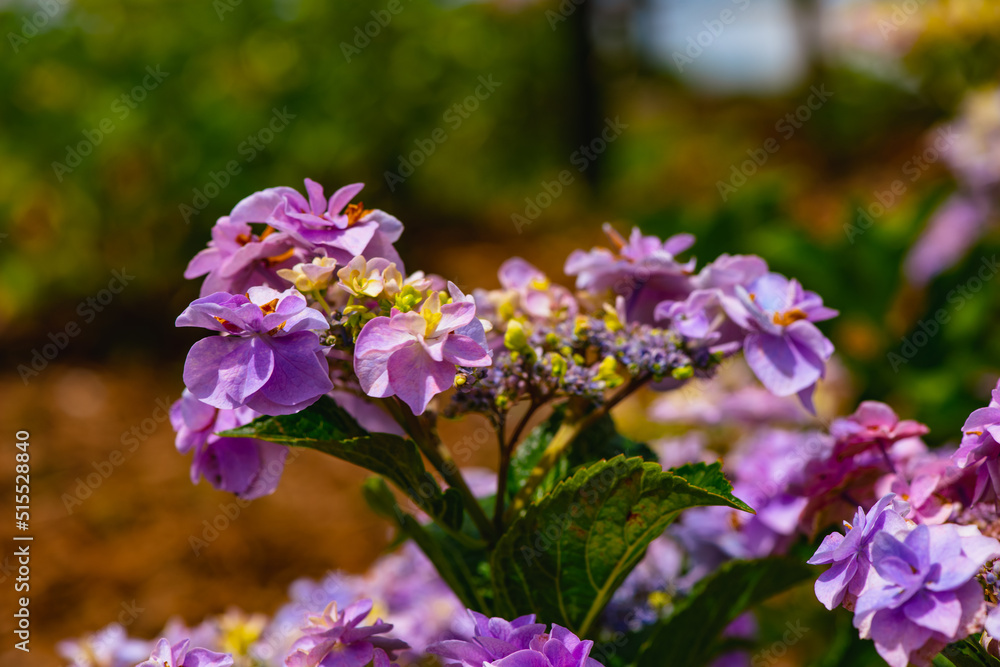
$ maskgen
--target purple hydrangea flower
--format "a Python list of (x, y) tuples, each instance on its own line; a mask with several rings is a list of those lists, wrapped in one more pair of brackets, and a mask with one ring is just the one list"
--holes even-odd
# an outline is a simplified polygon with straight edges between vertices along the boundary
[(203, 648), (189, 649), (190, 641), (186, 639), (171, 645), (167, 639), (161, 638), (156, 644), (148, 660), (141, 663), (136, 667), (231, 667), (234, 661), (232, 655), (214, 652)]
[(628, 320), (650, 324), (654, 322), (653, 313), (657, 304), (666, 300), (684, 300), (691, 290), (690, 279), (695, 267), (695, 259), (684, 262), (677, 261), (676, 256), (692, 246), (695, 238), (689, 234), (679, 234), (662, 241), (654, 236), (644, 236), (637, 227), (633, 229), (627, 242), (606, 222), (603, 228), (616, 247), (615, 251), (598, 247), (589, 251), (575, 250), (567, 259), (564, 270), (569, 275), (576, 275), (576, 288), (593, 292), (600, 292), (609, 289), (625, 297), (625, 311)]
[(992, 392), (991, 400), (988, 407), (977, 409), (970, 415), (962, 427), (963, 435), (961, 443), (953, 458), (959, 468), (977, 468), (976, 484), (972, 502), (976, 502), (989, 492), (995, 497), (1000, 497), (1000, 380)]
[(101, 630), (76, 640), (61, 640), (56, 646), (57, 653), (68, 661), (68, 667), (131, 667), (149, 655), (150, 649), (149, 642), (129, 638), (124, 628), (119, 623), (113, 623)]
[(980, 534), (974, 526), (958, 526), (951, 524), (932, 526), (921, 524), (901, 539), (885, 531), (878, 532), (872, 541), (871, 560), (879, 578), (858, 597), (854, 624), (862, 638), (873, 638), (878, 653), (893, 667), (905, 667), (911, 662), (917, 665), (930, 665), (934, 655), (949, 643), (967, 636), (981, 625), (985, 610), (983, 590), (976, 576), (987, 561), (1000, 556), (1000, 542)]
[(264, 222), (294, 239), (299, 244), (310, 249), (321, 247), (340, 264), (347, 264), (354, 256), (384, 257), (402, 270), (403, 264), (392, 245), (400, 237), (403, 227), (399, 220), (379, 210), (365, 210), (361, 204), (348, 204), (365, 186), (357, 183), (341, 187), (327, 201), (321, 184), (305, 178), (307, 198), (291, 187), (276, 187), (257, 192), (238, 203), (231, 213), (231, 219), (240, 222)]
[(409, 647), (406, 643), (397, 639), (379, 636), (391, 630), (393, 626), (378, 619), (371, 625), (362, 626), (361, 623), (372, 611), (372, 600), (364, 599), (350, 605), (338, 612), (336, 602), (331, 602), (320, 616), (310, 617), (309, 622), (303, 629), (304, 635), (295, 642), (285, 664), (289, 667), (364, 667), (374, 661), (374, 667), (388, 667), (391, 661), (395, 659), (395, 652)]
[(587, 640), (581, 640), (567, 629), (553, 623), (551, 632), (546, 632), (546, 626), (535, 622), (535, 615), (522, 616), (509, 622), (499, 617), (490, 618), (469, 610), (474, 626), (471, 639), (442, 641), (428, 647), (427, 652), (444, 657), (447, 667), (602, 667), (600, 663), (589, 657), (594, 642)]
[(307, 306), (305, 298), (293, 288), (281, 293), (268, 287), (253, 287), (244, 295), (218, 293), (195, 300), (177, 319), (176, 326), (196, 326), (222, 332), (222, 336), (209, 337), (197, 342), (188, 354), (183, 375), (185, 384), (194, 396), (213, 407), (231, 409), (246, 406), (266, 415), (290, 414), (307, 407), (332, 388), (327, 361), (315, 330), (326, 330), (330, 324), (320, 312)]
[(928, 432), (927, 426), (913, 420), (900, 420), (890, 406), (877, 401), (863, 401), (853, 414), (845, 418), (834, 419), (829, 431), (837, 439), (836, 452), (839, 457), (851, 456), (877, 446), (882, 451), (886, 451), (889, 445), (903, 439), (922, 436)]
[(454, 386), (457, 366), (474, 367), (490, 366), (491, 361), (482, 324), (476, 317), (475, 305), (462, 294), (454, 284), (448, 283), (453, 301), (442, 306), (437, 292), (427, 298), (419, 311), (402, 312), (394, 308), (389, 316), (376, 317), (365, 324), (355, 342), (354, 366), (363, 390), (371, 397), (398, 396), (416, 414), (423, 413), (432, 397)]
[(254, 234), (249, 224), (227, 216), (219, 219), (211, 231), (212, 237), (207, 248), (199, 252), (190, 262), (184, 273), (184, 278), (191, 279), (206, 274), (199, 294), (204, 297), (217, 292), (242, 293), (254, 286), (282, 287), (286, 282), (277, 274), (280, 269), (290, 267), (301, 260), (302, 253), (291, 236), (283, 233), (274, 233), (273, 229), (266, 231), (259, 236)]
[(897, 500), (895, 494), (884, 495), (866, 514), (860, 506), (855, 516), (853, 525), (845, 521), (846, 535), (835, 532), (827, 535), (808, 564), (831, 564), (830, 568), (819, 577), (815, 585), (816, 596), (822, 604), (831, 610), (843, 603), (846, 608), (853, 609), (858, 596), (865, 590), (872, 572), (871, 557), (871, 546), (876, 533), (885, 532), (891, 535), (905, 534), (910, 528), (903, 516), (907, 509), (906, 505)]
[(735, 323), (749, 332), (744, 341), (744, 355), (750, 367), (766, 388), (779, 396), (797, 394), (804, 405), (812, 411), (811, 395), (817, 381), (825, 375), (825, 367), (833, 352), (833, 345), (812, 323), (836, 317), (837, 311), (823, 306), (822, 299), (814, 293), (803, 290), (798, 282), (775, 273), (770, 273), (755, 280), (745, 288), (738, 285), (735, 289), (736, 297), (722, 296), (722, 305), (728, 315)]
[(202, 475), (216, 489), (230, 492), (249, 500), (273, 493), (281, 476), (288, 450), (284, 445), (247, 438), (224, 438), (216, 434), (248, 423), (258, 416), (252, 409), (245, 407), (233, 410), (215, 408), (199, 400), (187, 389), (170, 409), (171, 424), (177, 433), (176, 446), (181, 455), (194, 451), (191, 470), (192, 483), (197, 484)]

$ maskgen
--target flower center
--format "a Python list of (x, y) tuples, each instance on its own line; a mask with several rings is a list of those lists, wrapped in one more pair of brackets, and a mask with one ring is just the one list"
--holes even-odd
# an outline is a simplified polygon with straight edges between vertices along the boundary
[(787, 326), (799, 320), (807, 319), (808, 315), (797, 307), (781, 313), (775, 312), (773, 316), (773, 322), (778, 325), (783, 326)]
[(360, 202), (356, 204), (350, 204), (345, 208), (344, 212), (348, 220), (348, 227), (352, 226), (362, 219), (365, 216), (372, 212), (372, 210), (365, 210), (362, 203)]

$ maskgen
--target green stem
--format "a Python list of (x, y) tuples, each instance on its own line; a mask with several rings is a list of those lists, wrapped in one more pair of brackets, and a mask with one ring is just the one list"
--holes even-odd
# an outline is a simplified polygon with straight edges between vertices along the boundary
[(508, 523), (521, 512), (531, 501), (538, 486), (579, 434), (597, 421), (623, 400), (652, 379), (650, 375), (635, 377), (613, 396), (599, 409), (579, 419), (574, 419), (570, 413), (552, 438), (535, 467), (515, 497), (505, 515), (505, 519)]
[(460, 471), (459, 467), (441, 440), (435, 429), (428, 429), (418, 416), (414, 415), (408, 407), (400, 404), (397, 415), (402, 417), (402, 424), (423, 454), (441, 475), (448, 485), (458, 491), (465, 507), (484, 540), (491, 544), (495, 541), (495, 534), (492, 526), (482, 507), (472, 493)]
[(332, 311), (330, 307), (318, 288), (312, 291), (313, 296), (321, 306), (328, 317), (332, 316)]

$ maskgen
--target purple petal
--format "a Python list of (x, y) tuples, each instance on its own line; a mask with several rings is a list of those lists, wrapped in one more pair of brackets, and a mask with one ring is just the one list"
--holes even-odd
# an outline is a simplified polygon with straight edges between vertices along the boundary
[(389, 383), (394, 393), (411, 408), (414, 414), (420, 415), (426, 410), (426, 406), (434, 396), (448, 389), (453, 385), (456, 374), (455, 365), (447, 362), (435, 362), (420, 345), (412, 345), (398, 350), (391, 355), (388, 362)]

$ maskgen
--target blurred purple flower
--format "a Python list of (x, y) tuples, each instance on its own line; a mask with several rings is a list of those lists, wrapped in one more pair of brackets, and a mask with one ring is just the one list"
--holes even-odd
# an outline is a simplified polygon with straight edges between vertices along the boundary
[(213, 407), (230, 409), (246, 406), (266, 415), (290, 414), (303, 409), (332, 389), (327, 361), (315, 330), (325, 331), (330, 325), (320, 311), (307, 307), (305, 298), (293, 288), (282, 293), (266, 287), (252, 287), (245, 296), (219, 293), (195, 300), (177, 319), (176, 325), (201, 327), (225, 333), (196, 342), (187, 356), (183, 375), (185, 384), (194, 396)]
[(932, 215), (925, 229), (907, 254), (904, 265), (905, 273), (910, 282), (918, 286), (923, 286), (939, 274), (958, 263), (975, 243), (983, 236), (991, 219), (990, 207), (982, 201), (969, 196), (956, 194), (943, 203)]
[(374, 624), (365, 626), (360, 625), (372, 610), (372, 600), (364, 599), (350, 605), (338, 612), (336, 602), (331, 602), (320, 616), (312, 616), (302, 630), (304, 635), (295, 641), (285, 663), (288, 667), (364, 667), (374, 661), (374, 667), (387, 667), (395, 657), (395, 652), (409, 647), (405, 642), (392, 638), (378, 636), (390, 631), (394, 627), (377, 619)]
[(476, 317), (475, 307), (453, 284), (449, 283), (453, 301), (442, 306), (437, 291), (428, 297), (419, 311), (402, 312), (394, 308), (390, 316), (376, 317), (364, 325), (355, 343), (354, 366), (362, 388), (369, 396), (383, 398), (395, 395), (409, 406), (414, 414), (422, 414), (433, 397), (453, 386), (458, 366), (475, 367), (489, 366), (491, 361), (482, 324)]
[(113, 623), (98, 631), (78, 639), (60, 641), (56, 646), (56, 651), (68, 661), (68, 667), (131, 667), (148, 656), (151, 649), (149, 642), (129, 638), (124, 628), (119, 623)]
[(225, 438), (215, 434), (249, 423), (258, 416), (251, 408), (217, 409), (199, 400), (186, 388), (181, 397), (170, 409), (170, 422), (177, 433), (176, 446), (181, 455), (194, 451), (191, 469), (192, 483), (197, 484), (202, 475), (216, 489), (230, 492), (249, 500), (273, 493), (281, 477), (288, 450), (284, 445), (247, 438)]
[(927, 426), (913, 420), (900, 420), (890, 406), (877, 401), (863, 401), (853, 414), (847, 417), (835, 419), (830, 427), (830, 433), (837, 439), (836, 454), (841, 458), (855, 455), (868, 449), (876, 447), (885, 452), (889, 446), (899, 440), (924, 435), (929, 431)]

